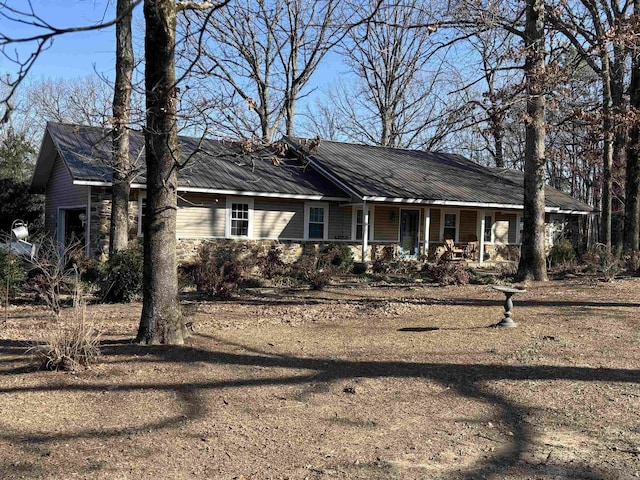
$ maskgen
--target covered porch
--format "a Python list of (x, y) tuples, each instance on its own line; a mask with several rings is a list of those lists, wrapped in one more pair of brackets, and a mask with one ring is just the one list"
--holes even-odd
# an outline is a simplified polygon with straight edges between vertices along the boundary
[[(421, 256), (432, 259), (439, 253), (452, 247), (460, 254), (460, 258), (475, 262), (480, 265), (490, 261), (513, 260), (519, 251), (523, 233), (522, 210), (503, 208), (473, 208), (469, 206), (397, 204), (365, 202), (360, 206), (356, 206), (354, 236), (354, 240), (360, 241), (360, 259), (372, 260), (370, 249), (372, 245), (395, 244), (398, 256), (406, 258), (417, 258)], [(550, 246), (557, 237), (574, 228), (577, 230), (578, 216), (562, 213), (546, 213), (548, 241)]]

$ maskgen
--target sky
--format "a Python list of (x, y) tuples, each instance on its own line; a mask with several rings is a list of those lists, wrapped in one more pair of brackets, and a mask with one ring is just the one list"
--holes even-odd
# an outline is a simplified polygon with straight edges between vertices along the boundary
[[(110, 78), (113, 76), (115, 57), (115, 26), (99, 30), (64, 34), (55, 38), (51, 47), (40, 56), (30, 73), (30, 77), (74, 78), (87, 75), (95, 71)], [(99, 23), (115, 18), (114, 9), (110, 2), (94, 0), (32, 0), (33, 11), (53, 26), (59, 28), (80, 27)], [(0, 28), (3, 33), (16, 38), (28, 36), (40, 31), (36, 29), (2, 18), (0, 22)], [(5, 72), (14, 70), (14, 66), (7, 60), (2, 58), (0, 68)], [(25, 0), (10, 0), (8, 4), (24, 10), (27, 6)], [(26, 44), (18, 50), (23, 56), (33, 50), (33, 44)]]
[[(39, 57), (29, 74), (29, 81), (41, 78), (77, 78), (95, 73), (112, 80), (114, 75), (115, 53), (115, 26), (87, 32), (74, 32), (55, 37), (50, 48)], [(101, 23), (115, 18), (115, 0), (32, 0), (33, 11), (53, 26), (59, 28), (79, 27)], [(336, 73), (336, 68), (341, 69), (337, 56), (325, 62), (312, 78), (311, 87), (321, 87), (329, 82)], [(22, 38), (42, 31), (0, 17), (0, 31), (14, 38)], [(144, 29), (142, 15), (142, 5), (138, 5), (134, 13), (134, 49), (142, 52), (144, 40)], [(15, 66), (5, 58), (0, 58), (0, 74), (4, 75), (15, 71)], [(8, 5), (23, 10), (28, 7), (27, 0), (7, 0)], [(25, 44), (17, 48), (23, 58), (34, 50), (34, 44)]]

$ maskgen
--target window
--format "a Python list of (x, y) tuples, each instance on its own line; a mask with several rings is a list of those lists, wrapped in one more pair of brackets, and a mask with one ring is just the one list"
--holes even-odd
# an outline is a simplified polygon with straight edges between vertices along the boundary
[(309, 214), (309, 238), (314, 238), (320, 239), (324, 238), (324, 207), (310, 207)]
[(445, 213), (444, 216), (443, 240), (449, 239), (456, 240), (457, 234), (456, 236), (457, 230), (457, 213)]
[(326, 240), (328, 237), (328, 204), (310, 203), (305, 206), (305, 239), (311, 239)]
[[(364, 217), (362, 208), (355, 211), (355, 240), (363, 240), (363, 233)], [(368, 238), (371, 242), (371, 213), (369, 210), (369, 219)]]
[(484, 227), (483, 240), (486, 242), (491, 242), (492, 240), (493, 218), (491, 215), (485, 215), (484, 218)]
[(138, 237), (142, 237), (144, 233), (144, 220), (145, 222), (147, 204), (146, 199), (146, 195), (140, 194), (138, 198)]
[(232, 203), (231, 210), (231, 236), (248, 236), (249, 228), (249, 205), (245, 203)]
[(225, 235), (227, 238), (231, 237), (250, 238), (252, 230), (254, 203), (252, 199), (227, 197), (226, 210), (226, 222)]

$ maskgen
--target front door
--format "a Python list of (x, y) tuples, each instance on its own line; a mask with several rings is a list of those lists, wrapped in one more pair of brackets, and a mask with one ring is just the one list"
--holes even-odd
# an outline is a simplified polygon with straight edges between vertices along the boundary
[(419, 225), (419, 210), (406, 210), (400, 209), (400, 255), (408, 257), (415, 257), (418, 255), (419, 247), (418, 243)]

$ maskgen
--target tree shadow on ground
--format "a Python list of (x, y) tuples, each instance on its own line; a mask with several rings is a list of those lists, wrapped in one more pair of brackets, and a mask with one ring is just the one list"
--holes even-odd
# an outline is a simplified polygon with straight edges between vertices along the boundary
[[(589, 465), (581, 467), (557, 465), (551, 462), (543, 466), (532, 466), (522, 460), (534, 437), (525, 419), (528, 411), (509, 398), (491, 391), (486, 382), (502, 380), (530, 381), (535, 380), (566, 380), (592, 382), (613, 382), (640, 383), (640, 370), (562, 366), (433, 363), (392, 361), (355, 361), (279, 355), (244, 347), (243, 353), (232, 353), (193, 346), (176, 347), (164, 346), (140, 346), (119, 340), (103, 342), (102, 348), (105, 355), (114, 357), (147, 354), (136, 361), (162, 361), (180, 364), (200, 363), (233, 365), (297, 371), (290, 374), (269, 377), (203, 382), (190, 382), (169, 384), (122, 382), (115, 387), (118, 391), (172, 391), (180, 404), (180, 413), (154, 423), (141, 424), (135, 427), (91, 430), (65, 434), (60, 433), (31, 435), (26, 437), (27, 443), (36, 444), (54, 440), (65, 439), (113, 437), (176, 426), (209, 415), (202, 393), (210, 390), (259, 386), (308, 385), (306, 395), (313, 395), (318, 386), (341, 380), (360, 378), (428, 378), (457, 392), (460, 396), (490, 404), (497, 413), (496, 419), (513, 433), (507, 446), (493, 457), (482, 460), (468, 469), (456, 474), (456, 478), (474, 479), (479, 478), (502, 478), (516, 468), (536, 468), (535, 473), (569, 471), (573, 478), (606, 478), (600, 473), (594, 472)], [(8, 386), (0, 388), (0, 394), (26, 392), (55, 392), (64, 391), (87, 392), (104, 391), (106, 387), (100, 383), (26, 386)], [(0, 429), (0, 438), (10, 442), (25, 441), (25, 435)], [(205, 341), (220, 345), (240, 346), (213, 336), (199, 334), (199, 342)]]

